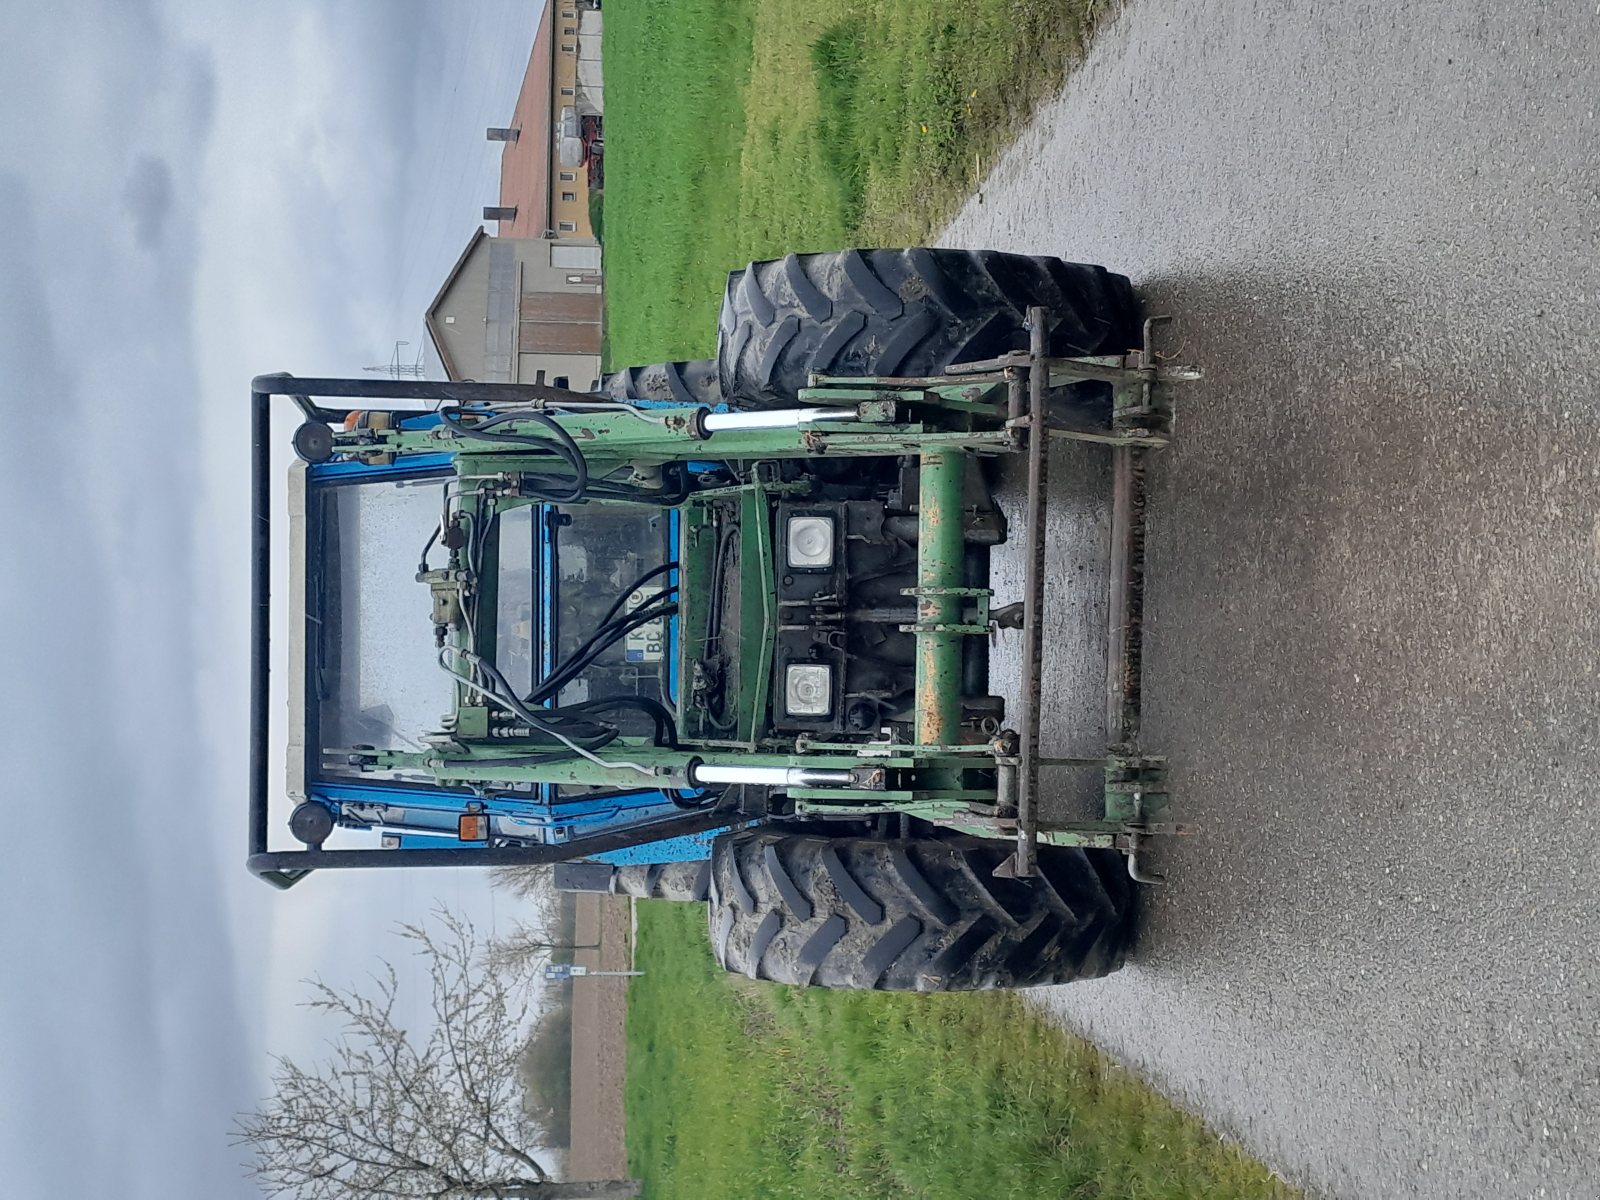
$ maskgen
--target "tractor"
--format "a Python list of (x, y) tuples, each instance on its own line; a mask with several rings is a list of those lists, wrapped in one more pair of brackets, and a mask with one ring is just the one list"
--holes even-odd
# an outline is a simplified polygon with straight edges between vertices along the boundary
[[(1160, 362), (1129, 280), (1100, 267), (1001, 252), (919, 248), (788, 255), (729, 275), (713, 358), (615, 371), (592, 393), (536, 384), (258, 377), (252, 382), (253, 608), (250, 871), (282, 888), (324, 869), (554, 863), (556, 886), (707, 903), (712, 950), (725, 969), (793, 985), (886, 990), (963, 990), (1062, 983), (1115, 971), (1131, 946), (1148, 839), (1169, 832), (1165, 762), (1139, 746), (1145, 463), (1172, 435), (1164, 384), (1198, 374)], [(1069, 760), (1040, 753), (1045, 515), (1051, 438), (1101, 443), (1113, 457), (1104, 753)], [(1060, 821), (1041, 815), (1040, 772), (1084, 768), (1103, 778), (1104, 813), (1093, 821)], [(990, 640), (1001, 627), (1020, 628), (1023, 668), (1011, 714), (989, 681)], [(270, 645), (274, 559), (273, 521), (287, 509), (286, 653)], [(1017, 537), (991, 490), (1007, 458), (1026, 481)], [(993, 553), (1022, 555), (1023, 595), (998, 604), (989, 583)], [(284, 401), (300, 409), (286, 487), (270, 419)], [(287, 715), (269, 686), (274, 652), (286, 663)], [(286, 746), (286, 779), (269, 765)]]

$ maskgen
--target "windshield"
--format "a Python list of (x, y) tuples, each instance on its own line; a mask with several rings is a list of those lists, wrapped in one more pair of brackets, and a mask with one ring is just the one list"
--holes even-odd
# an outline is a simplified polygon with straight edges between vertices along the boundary
[[(499, 565), (495, 661), (519, 694), (526, 695), (592, 645), (593, 637), (610, 616), (611, 622), (670, 589), (673, 579), (664, 569), (672, 559), (672, 511), (631, 505), (592, 505), (526, 507), (503, 514), (499, 522)], [(660, 702), (671, 700), (667, 617), (646, 622), (592, 656), (583, 670), (544, 699), (560, 706), (621, 696), (640, 696)], [(650, 722), (617, 714), (626, 732), (649, 732)], [(541, 595), (534, 582), (547, 578), (553, 582), (548, 594)]]
[[(429, 587), (417, 579), (419, 561), (444, 512), (446, 476), (326, 483), (313, 488), (309, 514), (307, 715), (313, 723), (307, 766), (312, 775), (346, 775), (337, 758), (319, 763), (320, 751), (370, 747), (389, 750), (422, 750), (424, 736), (446, 727), (455, 697), (453, 680), (439, 667)], [(557, 707), (629, 696), (670, 704), (672, 694), (668, 612), (609, 642), (594, 636), (609, 620), (611, 629), (647, 601), (670, 602), (673, 512), (664, 509), (598, 504), (561, 507), (527, 503), (501, 511), (482, 561), (482, 598), (495, 620), (477, 625), (476, 642), (521, 697)], [(648, 735), (656, 729), (648, 712), (636, 708), (605, 712), (605, 720), (629, 734)], [(437, 544), (430, 557), (440, 566)]]
[(321, 600), (311, 607), (316, 659), (309, 665), (317, 700), (321, 745), (327, 749), (366, 745), (382, 749), (420, 749), (422, 735), (437, 728), (452, 706), (453, 684), (439, 667), (429, 624), (428, 592), (415, 578), (421, 549), (438, 524), (443, 503), (443, 479), (414, 479), (346, 484), (318, 489), (320, 517), (314, 524), (322, 545), (312, 561), (321, 563), (321, 579), (311, 581)]

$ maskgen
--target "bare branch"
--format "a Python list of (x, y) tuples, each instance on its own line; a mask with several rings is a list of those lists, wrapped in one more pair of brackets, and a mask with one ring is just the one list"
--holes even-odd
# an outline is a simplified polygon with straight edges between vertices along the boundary
[(426, 963), (434, 1025), (424, 1036), (412, 1037), (397, 1024), (398, 974), (387, 962), (366, 994), (311, 981), (306, 1007), (338, 1020), (341, 1030), (327, 1062), (308, 1070), (287, 1058), (277, 1059), (273, 1093), (255, 1113), (240, 1116), (233, 1139), (253, 1152), (252, 1172), (270, 1194), (294, 1194), (304, 1200), (460, 1200), (480, 1196), (626, 1196), (629, 1180), (584, 1185), (553, 1182), (536, 1156), (540, 1132), (525, 1115), (515, 1064), (529, 1037), (534, 1015), (531, 959), (508, 965), (466, 920), (442, 911), (429, 926), (404, 926), (398, 932)]
[(505, 866), (491, 868), (490, 877), (493, 886), (506, 892), (518, 899), (541, 905), (547, 905), (554, 891), (553, 880), (553, 868), (547, 865)]

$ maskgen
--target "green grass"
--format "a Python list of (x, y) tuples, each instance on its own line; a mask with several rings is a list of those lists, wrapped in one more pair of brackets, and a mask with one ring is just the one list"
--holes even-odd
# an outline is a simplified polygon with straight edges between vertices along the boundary
[(752, 259), (855, 245), (919, 245), (942, 226), (1039, 103), (1057, 89), (1109, 0), (629, 0), (606, 9), (608, 334), (619, 365), (709, 355), (714, 348), (716, 315), (726, 272)]
[(1038, 1021), (1015, 994), (896, 995), (783, 988), (724, 975), (710, 957), (703, 906), (654, 901), (640, 903), (637, 966), (646, 973), (630, 987), (628, 1013), (627, 1133), (630, 1170), (651, 1200), (764, 1197), (1037, 1200), (1071, 1197), (1267, 1197), (1296, 1195), (1257, 1164), (1080, 1041)]

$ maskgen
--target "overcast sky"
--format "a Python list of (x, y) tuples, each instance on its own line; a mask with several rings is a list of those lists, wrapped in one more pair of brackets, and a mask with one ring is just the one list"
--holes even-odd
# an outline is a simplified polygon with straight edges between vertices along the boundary
[(257, 1195), (225, 1138), (234, 1113), (257, 1102), (273, 1052), (312, 1052), (323, 1033), (293, 1007), (302, 975), (356, 981), (388, 948), (382, 930), (443, 900), (494, 920), (494, 903), (477, 877), (458, 872), (319, 875), (280, 895), (244, 872), (248, 378), (262, 371), (347, 375), (388, 360), (397, 338), (421, 345), (421, 314), (497, 190), (498, 151), (482, 130), (510, 119), (541, 0), (50, 2), (0, 7), (0, 497), (11, 558), (0, 583), (8, 863), (0, 874), (0, 1178), (7, 1196), (183, 1200)]

